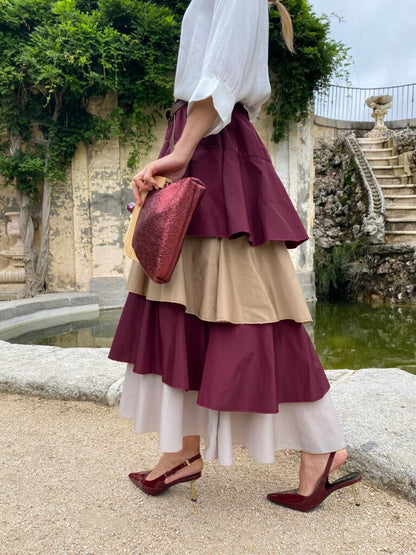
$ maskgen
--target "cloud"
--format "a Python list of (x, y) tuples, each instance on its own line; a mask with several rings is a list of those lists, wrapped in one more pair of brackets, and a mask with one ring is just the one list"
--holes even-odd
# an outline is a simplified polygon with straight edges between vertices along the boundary
[(351, 53), (354, 63), (350, 77), (353, 86), (362, 87), (382, 87), (406, 84), (416, 82), (416, 42), (414, 38), (415, 27), (414, 18), (415, 0), (345, 0), (337, 2), (333, 0), (308, 0), (314, 12), (318, 15), (335, 13), (342, 18), (343, 22), (338, 22), (337, 17), (331, 17), (331, 37), (351, 47)]

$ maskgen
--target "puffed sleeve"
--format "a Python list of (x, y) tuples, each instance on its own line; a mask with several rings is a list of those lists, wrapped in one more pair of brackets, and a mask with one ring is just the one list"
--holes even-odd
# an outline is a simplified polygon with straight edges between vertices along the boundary
[[(268, 95), (267, 53), (268, 29), (267, 3), (262, 0), (215, 0), (212, 22), (204, 55), (200, 77), (189, 100), (188, 113), (192, 108), (193, 103), (212, 96), (218, 117), (207, 134), (217, 133), (230, 122), (233, 108), (237, 102), (245, 100), (246, 104), (250, 104), (250, 99), (255, 98), (256, 102), (261, 104)], [(259, 66), (266, 74), (266, 90), (263, 95), (259, 100), (256, 81), (259, 75)]]

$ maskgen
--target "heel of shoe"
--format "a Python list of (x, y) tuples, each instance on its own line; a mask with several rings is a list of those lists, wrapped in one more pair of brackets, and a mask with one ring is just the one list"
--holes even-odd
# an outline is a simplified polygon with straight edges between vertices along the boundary
[(351, 485), (352, 490), (355, 504), (356, 506), (360, 506), (361, 505), (359, 492), (358, 485), (359, 484), (355, 483)]
[(191, 500), (192, 502), (196, 502), (197, 500), (196, 483), (195, 479), (194, 481), (193, 479), (191, 482)]

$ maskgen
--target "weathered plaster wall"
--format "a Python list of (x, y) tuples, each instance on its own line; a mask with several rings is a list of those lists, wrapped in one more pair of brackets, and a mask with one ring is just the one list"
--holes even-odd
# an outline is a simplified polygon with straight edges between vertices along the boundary
[[(121, 145), (116, 138), (91, 145), (79, 145), (67, 175), (67, 183), (55, 190), (52, 199), (50, 248), (51, 254), (46, 285), (50, 291), (81, 290), (87, 291), (92, 290), (98, 294), (106, 306), (120, 304), (125, 296), (124, 285), (131, 261), (122, 254), (123, 238), (128, 226), (128, 213), (125, 208), (127, 203), (133, 200), (130, 184), (134, 171), (128, 168), (129, 146)], [(143, 165), (157, 157), (167, 124), (162, 118), (154, 130), (156, 141), (150, 150), (139, 161)], [(93, 113), (107, 114), (116, 104), (116, 96), (110, 96), (90, 103), (89, 110)]]
[(262, 140), (269, 152), (273, 163), (311, 239), (297, 248), (289, 251), (301, 282), (307, 299), (315, 299), (315, 288), (313, 268), (314, 244), (312, 231), (313, 231), (314, 214), (313, 195), (314, 174), (313, 153), (315, 140), (314, 135), (313, 113), (304, 124), (293, 123), (290, 127), (290, 131), (288, 139), (277, 144), (272, 141), (272, 124), (271, 117), (264, 113), (253, 122)]
[(57, 291), (74, 290), (76, 287), (75, 276), (75, 262), (73, 216), (73, 200), (69, 183), (62, 183), (53, 188), (51, 197), (49, 259), (47, 277), (47, 286), (50, 291)]

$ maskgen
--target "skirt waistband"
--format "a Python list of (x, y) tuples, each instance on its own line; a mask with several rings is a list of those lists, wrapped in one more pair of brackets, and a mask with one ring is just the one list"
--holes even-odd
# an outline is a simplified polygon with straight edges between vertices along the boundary
[[(174, 103), (171, 107), (171, 108), (166, 111), (166, 117), (169, 123), (172, 121), (177, 111), (184, 106), (185, 106), (189, 103), (188, 102), (183, 100), (178, 99)], [(234, 109), (238, 110), (238, 111), (247, 113), (242, 103), (239, 102), (235, 104)]]
[(173, 118), (177, 111), (184, 106), (188, 104), (188, 102), (183, 100), (176, 100), (172, 106), (171, 107), (171, 108), (166, 111), (166, 117), (169, 122), (172, 121)]

